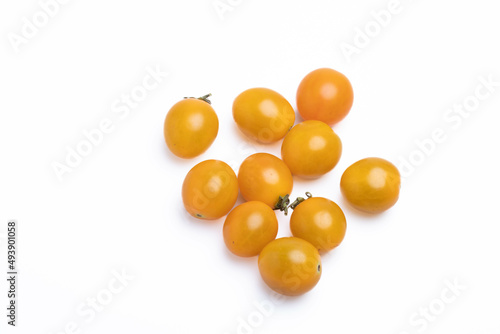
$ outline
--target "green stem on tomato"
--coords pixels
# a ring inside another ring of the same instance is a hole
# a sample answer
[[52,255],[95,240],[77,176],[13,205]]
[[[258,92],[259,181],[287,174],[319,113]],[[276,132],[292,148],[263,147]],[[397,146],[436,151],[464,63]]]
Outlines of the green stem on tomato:
[[288,213],[288,208],[290,203],[289,194],[288,194],[284,196],[279,196],[279,198],[274,208],[274,210],[278,210],[284,212],[285,215],[289,214]]
[[[289,205],[289,208],[294,209],[301,203],[306,200],[306,199],[302,197],[298,197],[293,203]],[[306,192],[307,199],[312,197],[312,194],[310,192]]]
[[208,98],[213,94],[210,93],[208,94],[207,94],[203,96],[198,98],[192,97],[184,97],[184,99],[194,98],[195,99],[201,100],[211,105],[211,102]]

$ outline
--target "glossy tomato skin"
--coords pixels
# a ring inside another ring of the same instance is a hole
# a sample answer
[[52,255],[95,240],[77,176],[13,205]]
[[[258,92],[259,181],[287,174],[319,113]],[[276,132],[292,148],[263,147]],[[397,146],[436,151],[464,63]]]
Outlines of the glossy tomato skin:
[[342,176],[340,185],[341,191],[345,199],[355,208],[368,213],[380,213],[391,207],[398,201],[401,183],[400,173],[393,164],[386,160],[379,158],[366,158],[355,163],[346,169]]
[[252,88],[241,93],[234,101],[232,109],[233,113],[233,117],[239,128],[246,136],[258,142],[266,144],[275,142],[284,137],[285,135],[293,125],[295,120],[295,113],[293,108],[287,100],[280,94],[270,89],[264,88]]
[[238,193],[238,187],[237,178],[230,166],[223,162],[218,160],[207,160],[198,164],[191,169],[186,176],[182,188],[182,197],[184,205],[189,214],[196,218],[212,220],[220,218],[227,214],[233,207],[237,199]]
[[257,153],[250,156],[244,160],[239,169],[238,176],[238,182],[240,191],[244,199],[248,201],[260,201],[266,204],[270,207],[274,209],[278,201],[280,196],[284,196],[291,193],[293,186],[293,180],[291,172],[284,162],[276,156],[266,153]]
[[298,88],[296,98],[298,111],[304,120],[317,120],[322,121],[331,126],[342,120],[349,112],[352,106],[354,96],[352,87],[350,82],[344,74],[329,68],[320,68],[309,73],[301,82]]
[[275,212],[267,205],[258,201],[250,201],[242,204],[233,209],[226,218],[223,228],[223,233],[224,241],[227,247],[233,254],[244,257],[248,257],[257,256],[268,243],[275,239],[278,231],[278,221]]
[[290,218],[290,228],[293,236],[303,239],[309,242],[320,251],[326,252],[331,250],[338,246],[344,238],[346,231],[346,218],[341,208],[334,202],[328,199],[320,197],[313,197],[308,199],[296,206]]
[[302,239],[294,237],[280,238],[273,241],[266,245],[259,255],[258,264],[260,273],[265,283],[273,290],[284,295],[295,296],[303,294],[311,290],[319,281],[322,272],[320,255],[317,249],[308,242]]
[[191,98],[186,98],[173,106],[167,114],[164,124],[164,135],[166,144],[172,153],[181,158],[193,158],[205,152],[211,145],[217,136],[219,124],[218,118],[213,108],[206,102],[199,99]]
[[317,178],[332,170],[337,164],[340,159],[342,152],[342,144],[340,139],[337,135],[328,125],[323,122],[314,120],[309,120],[298,124],[292,128],[285,138],[282,144],[281,151],[282,158],[293,174],[305,178]]

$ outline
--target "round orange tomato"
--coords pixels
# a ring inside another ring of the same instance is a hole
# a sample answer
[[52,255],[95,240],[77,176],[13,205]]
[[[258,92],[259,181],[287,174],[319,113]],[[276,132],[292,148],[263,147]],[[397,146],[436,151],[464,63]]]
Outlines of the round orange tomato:
[[293,125],[295,120],[295,112],[289,102],[280,94],[270,89],[264,88],[252,88],[241,93],[234,101],[232,109],[234,118],[240,130],[248,137],[261,143],[270,143],[275,142],[284,137],[285,135]]
[[287,238],[280,238],[273,241],[266,245],[259,255],[258,262],[259,271],[264,281],[270,288],[279,293],[290,296],[295,296],[303,294],[312,289],[318,282],[321,276],[322,269],[320,256],[318,250],[308,242],[302,239],[293,237]]
[[366,158],[355,163],[346,169],[342,176],[340,185],[341,191],[346,200],[354,207],[359,210],[371,213],[380,213],[392,207],[397,201],[399,196],[401,181],[399,170],[393,164],[386,160],[379,158]]
[[293,235],[309,242],[320,251],[328,251],[338,246],[344,238],[346,231],[346,219],[344,214],[340,207],[335,203],[328,199],[320,197],[312,197],[297,205],[294,209],[290,219],[290,228]]
[[282,158],[293,174],[305,178],[316,178],[332,170],[337,164],[340,159],[342,151],[342,144],[340,139],[328,125],[320,121],[310,120],[297,124],[286,136],[282,144],[281,151]]
[[275,208],[279,198],[290,194],[293,187],[293,179],[290,170],[282,160],[273,155],[266,153],[257,153],[250,156],[244,160],[239,169],[238,178],[238,182],[241,193],[244,199],[248,201],[260,201],[266,204],[273,209]]
[[199,99],[193,98],[187,98],[175,104],[168,112],[164,123],[164,133],[165,141],[169,149],[177,156],[183,158],[193,158],[205,152],[211,145],[217,136],[219,124],[217,115],[206,99],[208,96]]
[[242,204],[233,209],[226,218],[223,228],[223,233],[224,241],[227,247],[233,254],[244,257],[249,257],[258,255],[263,248],[270,242],[275,239],[278,231],[278,221],[275,212],[267,205],[258,201],[250,201]]
[[227,214],[232,208],[237,200],[238,192],[238,187],[237,178],[230,166],[223,162],[218,160],[207,160],[198,164],[191,169],[186,176],[182,188],[182,197],[184,205],[187,211],[194,217],[202,219],[217,219]]
[[339,72],[329,68],[322,68],[310,72],[301,82],[298,88],[296,96],[298,111],[304,120],[317,120],[322,121],[331,126],[342,120],[349,112],[353,103],[353,90],[351,84],[345,75]]

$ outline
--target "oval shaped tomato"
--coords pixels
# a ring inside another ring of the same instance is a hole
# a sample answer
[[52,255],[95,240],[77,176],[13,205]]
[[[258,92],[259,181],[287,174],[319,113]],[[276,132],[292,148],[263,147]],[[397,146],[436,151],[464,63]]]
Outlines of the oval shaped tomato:
[[400,173],[393,164],[386,160],[379,158],[366,158],[355,163],[346,169],[342,176],[340,185],[341,191],[346,200],[354,207],[359,210],[371,213],[380,213],[391,207],[398,201],[401,183]]
[[264,88],[252,88],[241,93],[234,101],[232,109],[234,118],[240,130],[248,137],[261,143],[270,143],[275,142],[284,137],[285,135],[293,125],[295,120],[295,112],[289,102],[280,94],[270,89]]
[[211,145],[214,141],[218,133],[219,124],[217,115],[211,105],[203,100],[194,98],[187,98],[176,103],[168,112],[164,123],[164,135],[166,144],[172,153],[181,158],[193,158],[205,152]]
[[238,174],[238,182],[241,193],[244,199],[248,201],[260,201],[266,204],[273,209],[275,208],[279,198],[290,194],[293,187],[293,179],[290,170],[282,160],[273,155],[266,153],[256,153],[246,158],[240,166]]
[[320,251],[328,251],[338,246],[344,238],[346,231],[346,218],[340,207],[335,203],[328,199],[320,197],[312,197],[297,205],[293,211],[290,220],[290,228],[293,235],[309,242]]
[[321,68],[308,73],[301,82],[298,88],[296,96],[298,111],[304,120],[317,120],[322,121],[331,126],[342,120],[349,112],[353,103],[353,90],[351,84],[345,75],[339,72],[329,68]]
[[340,139],[328,125],[320,121],[310,120],[297,124],[286,136],[282,144],[281,151],[282,158],[293,174],[305,178],[317,178],[333,169],[337,164],[340,159],[342,152],[342,144]]
[[237,178],[230,166],[223,162],[218,160],[207,160],[198,164],[191,169],[186,176],[182,188],[182,197],[184,205],[187,211],[194,217],[202,219],[217,219],[227,214],[232,208],[237,200],[238,192],[238,187]]
[[279,293],[290,296],[295,296],[303,294],[312,289],[319,281],[322,272],[320,255],[317,249],[308,242],[302,239],[294,237],[280,238],[268,243],[261,252],[258,259],[258,265],[260,273],[264,281],[270,288]]
[[249,257],[258,255],[263,248],[270,242],[275,239],[278,231],[278,221],[275,212],[267,205],[258,201],[250,201],[242,204],[233,209],[226,218],[223,228],[223,233],[224,241],[227,247],[233,254],[244,257]]

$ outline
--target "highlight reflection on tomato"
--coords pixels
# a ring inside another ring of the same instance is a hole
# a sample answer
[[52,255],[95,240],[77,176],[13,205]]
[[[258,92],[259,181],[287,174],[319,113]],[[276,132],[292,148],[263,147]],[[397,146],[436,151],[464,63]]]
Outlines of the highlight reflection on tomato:
[[219,125],[218,118],[214,110],[207,101],[208,95],[199,99],[193,98],[187,98],[175,104],[168,112],[164,124],[164,135],[165,141],[169,149],[177,156],[183,158],[193,158],[205,152],[211,145],[214,141],[217,135]]
[[250,201],[256,200],[263,202],[274,209],[281,195],[283,197],[291,193],[293,186],[293,180],[291,172],[284,162],[276,156],[266,153],[257,153],[250,156],[244,160],[239,169],[238,176],[238,182],[241,194],[245,200]]
[[320,197],[312,197],[297,205],[294,209],[290,219],[290,228],[293,236],[301,238],[309,242],[320,251],[328,251],[338,246],[344,238],[346,231],[346,218],[341,208],[335,203],[328,199]]
[[270,242],[275,239],[278,231],[278,221],[275,212],[267,205],[258,201],[250,201],[242,204],[233,209],[226,218],[223,228],[223,235],[226,246],[233,254],[244,257],[249,257],[258,255],[263,248]]
[[299,86],[296,95],[297,107],[300,114],[304,120],[317,120],[322,121],[331,126],[342,120],[350,112],[353,102],[353,90],[350,82],[345,75],[335,70],[328,68],[321,68],[311,72],[303,78]]
[[391,207],[398,201],[401,183],[400,173],[393,164],[386,160],[379,158],[367,158],[359,161],[347,168],[342,176],[340,185],[341,191],[346,200],[354,207],[359,210],[371,213],[380,213]]
[[241,93],[234,101],[232,109],[234,119],[241,131],[250,138],[264,144],[275,142],[284,137],[285,135],[293,125],[295,120],[295,111],[288,101],[280,94],[270,89],[264,88],[251,88]]
[[318,250],[308,242],[302,239],[294,237],[276,239],[265,246],[259,255],[258,264],[260,273],[264,281],[270,288],[279,293],[290,296],[295,296],[303,294],[312,289],[318,282],[321,276],[322,269],[320,256]]
[[207,160],[198,164],[191,169],[186,176],[182,188],[182,197],[185,208],[192,216],[202,219],[217,219],[227,214],[232,208],[237,200],[238,192],[238,185],[236,175],[229,165],[219,160]]
[[316,178],[321,176],[332,170],[337,164],[340,159],[342,152],[342,144],[340,139],[332,129],[326,124],[320,121],[311,120],[305,121],[294,126],[286,136],[282,144],[281,153],[283,160],[290,169],[293,175],[295,175],[306,178]]

